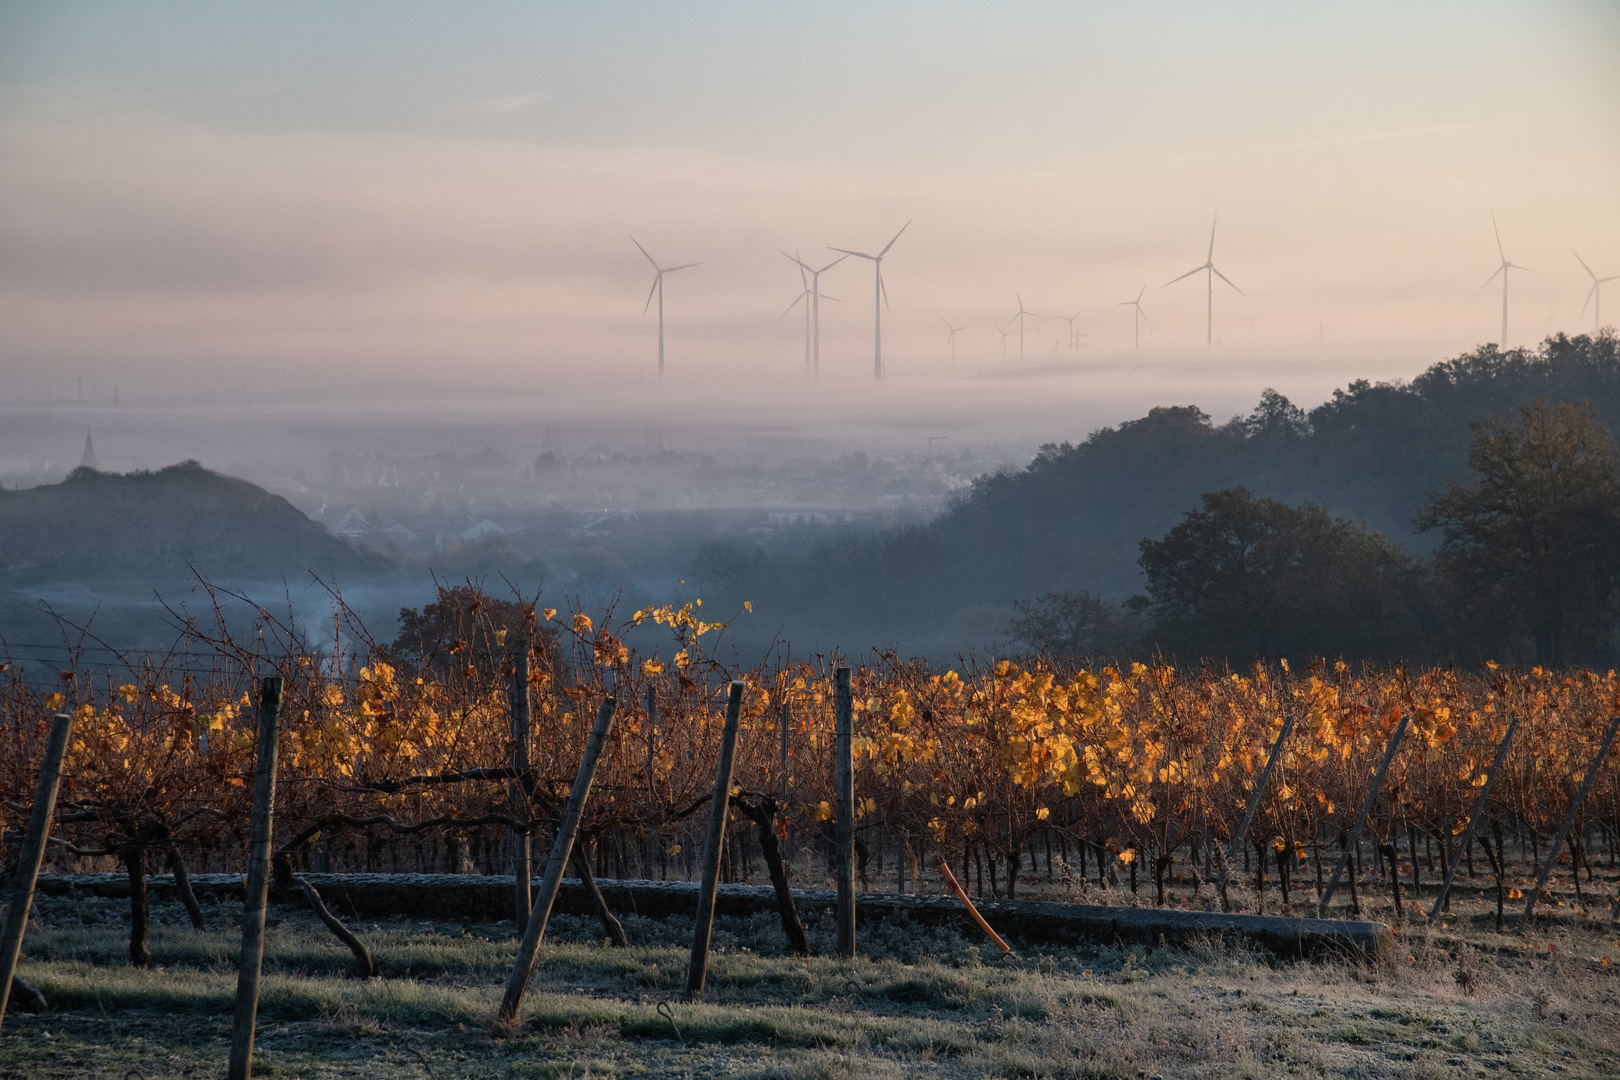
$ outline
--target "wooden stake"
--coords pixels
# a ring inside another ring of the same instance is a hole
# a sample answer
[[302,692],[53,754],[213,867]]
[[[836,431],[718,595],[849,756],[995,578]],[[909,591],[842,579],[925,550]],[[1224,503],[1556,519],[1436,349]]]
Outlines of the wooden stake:
[[[1227,851],[1242,850],[1248,831],[1267,786],[1271,775],[1280,757],[1281,749],[1291,731],[1294,721],[1294,715],[1291,709],[1286,715],[1281,731],[1269,754],[1267,763],[1251,794],[1244,818]],[[1227,885],[1229,866],[1224,865],[1218,883],[1224,909],[1230,911],[1230,904],[1227,897]]]
[[243,922],[243,932],[228,1073],[229,1080],[251,1080],[252,1056],[263,954],[273,829],[273,810],[277,763],[278,725],[282,686],[281,677],[264,677],[261,686],[255,789]]
[[1350,860],[1352,851],[1359,840],[1360,835],[1385,778],[1386,774],[1409,722],[1409,715],[1403,714],[1386,747],[1385,753],[1375,774],[1353,825],[1347,837],[1341,854],[1323,893],[1318,908],[1318,917],[1326,917],[1327,908],[1336,890],[1339,879]]
[[[529,769],[529,750],[532,739],[532,714],[529,675],[529,640],[519,639],[515,645],[514,667],[509,696],[512,748],[510,762],[513,778],[509,785],[509,802],[513,816],[525,822],[530,820],[531,808],[524,782]],[[532,909],[532,833],[509,830],[509,841],[514,873],[515,923],[526,927]]]
[[[1545,885],[1556,862],[1558,849],[1563,845],[1575,818],[1620,730],[1620,714],[1613,719],[1596,755],[1592,760],[1580,787],[1565,816],[1549,849],[1549,856],[1546,866],[1539,869],[1534,888],[1530,891],[1523,917],[1528,921],[1536,907],[1540,891]],[[1579,864],[1573,867],[1578,882]]]
[[837,668],[835,674],[835,789],[836,803],[835,840],[837,903],[837,951],[840,958],[853,959],[856,947],[855,901],[853,878],[853,845],[855,808],[853,786],[852,745],[853,707],[850,670],[847,666]]
[[654,868],[660,843],[657,828],[656,808],[658,804],[657,800],[655,778],[655,748],[658,734],[659,718],[659,707],[655,688],[650,681],[645,688],[644,694],[647,747],[647,761],[646,765],[649,814],[646,829],[646,877],[650,880],[654,878]]
[[12,897],[0,937],[0,1024],[3,1022],[31,906],[32,897],[52,823],[64,758],[73,721],[70,714],[55,714],[53,720],[14,880]]
[[616,700],[609,696],[602,702],[568,801],[549,855],[544,875],[534,901],[523,940],[498,1013],[497,1024],[508,1024],[515,1018],[530,979],[549,916],[571,853],[583,811],[616,709]]
[[[1499,747],[1485,784],[1480,793],[1471,812],[1464,830],[1450,860],[1440,889],[1429,915],[1430,923],[1436,919],[1446,899],[1463,851],[1471,842],[1475,826],[1486,805],[1488,797],[1499,775],[1519,722],[1517,715],[1510,724]],[[1413,858],[1416,866],[1416,853],[1414,849]]]
[[686,994],[687,1000],[701,1000],[705,982],[719,872],[734,763],[734,754],[745,682],[733,681],[730,687],[704,853],[704,859],[693,945],[689,967]]

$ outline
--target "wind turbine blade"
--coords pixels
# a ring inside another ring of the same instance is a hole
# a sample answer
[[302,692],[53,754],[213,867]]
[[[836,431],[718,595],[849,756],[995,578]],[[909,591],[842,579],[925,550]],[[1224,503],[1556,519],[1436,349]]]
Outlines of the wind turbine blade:
[[1241,295],[1246,295],[1222,273],[1212,265],[1210,269],[1213,273],[1226,283]]
[[895,234],[894,238],[884,247],[877,257],[880,258],[885,255],[909,226],[912,221],[908,221],[901,230]]
[[1206,258],[1206,262],[1212,262],[1216,230],[1216,225],[1218,222],[1218,213],[1212,221],[1212,227],[1208,253]]
[[889,302],[887,297],[886,290],[881,273],[881,265],[879,264],[877,271],[877,279],[879,290],[884,303],[885,309],[889,309]]
[[663,273],[669,273],[702,265],[704,263],[698,262],[699,263],[684,264],[664,269]]
[[651,264],[655,270],[660,270],[655,261],[646,250],[632,235],[630,238],[647,260]]
[[1197,273],[1204,271],[1207,268],[1204,266],[1200,266],[1166,283],[1161,288],[1166,287],[1179,281],[1192,276]]
[[1598,290],[1598,284],[1595,280],[1587,294],[1578,318],[1584,317],[1584,312],[1590,304],[1593,296]]
[[813,272],[817,274],[825,272],[846,259],[850,256],[846,253],[837,260],[832,261],[825,266]]
[[1620,275],[1616,275],[1596,280],[1598,284],[1610,282],[1611,281],[1620,280]]
[[1493,230],[1499,250],[1499,255],[1503,263],[1507,263],[1504,250],[1501,243],[1499,229],[1494,214],[1494,209],[1491,214],[1493,225]]
[[803,271],[810,268],[796,255],[791,255],[784,251],[779,252],[786,258],[798,265]]
[[829,250],[842,252],[846,256],[852,256],[859,257],[875,261],[876,257],[868,254],[829,246]]
[[1596,275],[1595,274],[1574,249],[1572,249],[1572,252],[1591,278],[1596,279]]
[[1470,301],[1479,295],[1497,276],[1503,272],[1503,267],[1499,266],[1474,293],[1469,298]]
[[646,303],[644,305],[644,316],[650,307],[651,301],[658,288],[659,283],[661,279],[662,274],[661,270],[655,277],[649,292]]
[[827,300],[835,302],[842,302],[839,298],[823,293],[818,293],[820,300]]
[[787,314],[791,313],[794,308],[798,306],[801,301],[806,301],[809,296],[808,290],[803,292],[787,307],[779,318],[784,318]]
[[1137,299],[1138,303],[1142,297],[1145,293],[1146,285],[1144,285],[1139,292]]

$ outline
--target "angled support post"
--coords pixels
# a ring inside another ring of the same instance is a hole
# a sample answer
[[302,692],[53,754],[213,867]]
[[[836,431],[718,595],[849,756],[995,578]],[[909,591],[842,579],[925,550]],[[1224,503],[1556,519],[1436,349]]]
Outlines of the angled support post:
[[1409,723],[1409,714],[1403,714],[1387,745],[1382,759],[1371,781],[1370,786],[1347,838],[1346,843],[1323,893],[1318,909],[1318,917],[1325,918],[1327,909],[1335,893],[1338,882],[1348,863],[1384,781],[1387,772]]
[[[1279,761],[1282,748],[1291,732],[1294,722],[1294,712],[1289,708],[1279,734],[1270,751],[1267,762],[1251,794],[1244,817],[1228,848],[1228,852],[1241,850],[1275,767]],[[1230,904],[1227,893],[1229,871],[1229,859],[1224,861],[1218,884],[1224,910],[1230,911]]]
[[72,715],[63,713],[54,716],[15,876],[11,900],[0,936],[0,1024],[4,1020],[37,878],[50,832],[63,763],[73,722]]
[[[1474,804],[1459,842],[1455,847],[1440,889],[1429,914],[1429,921],[1434,922],[1446,900],[1456,871],[1465,851],[1472,840],[1474,829],[1487,804],[1488,798],[1500,773],[1520,721],[1517,715],[1510,724],[1499,746],[1486,782]],[[1414,866],[1416,859],[1416,854],[1414,849]]]
[[[1546,865],[1538,869],[1537,878],[1528,898],[1523,918],[1528,921],[1533,914],[1540,892],[1545,885],[1556,862],[1558,852],[1564,843],[1576,816],[1598,774],[1600,767],[1611,749],[1620,730],[1620,714],[1612,720],[1598,751],[1594,757],[1549,849]],[[1577,865],[1575,872],[1580,872]]]

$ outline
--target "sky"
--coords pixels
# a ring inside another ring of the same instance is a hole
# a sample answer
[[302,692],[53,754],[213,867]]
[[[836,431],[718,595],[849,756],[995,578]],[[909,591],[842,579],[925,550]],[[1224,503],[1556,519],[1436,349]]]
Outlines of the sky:
[[[1508,345],[1593,326],[1579,252],[1599,275],[1620,274],[1620,5],[1604,2],[919,4],[174,3],[6,3],[0,16],[0,402],[62,400],[84,379],[99,402],[118,384],[125,399],[248,390],[396,385],[569,392],[596,403],[640,395],[646,407],[745,408],[752,387],[791,414],[806,389],[800,274],[781,252],[828,262],[833,246],[873,252],[909,222],[884,264],[886,394],[866,408],[917,409],[923,400],[1056,417],[1083,403],[1093,420],[1180,395],[1251,400],[1260,383],[1289,385],[1311,405],[1348,376],[1398,377],[1502,335],[1495,216],[1511,273]],[[849,390],[873,378],[873,264],[853,258],[823,276],[822,382]],[[631,237],[665,264],[701,263],[666,278],[667,393],[656,397],[657,311],[643,312],[653,274]],[[1207,345],[1204,276],[1170,280],[1203,264],[1216,220],[1213,310],[1213,345]],[[1001,333],[1021,301],[1031,311],[1022,343]],[[1619,280],[1609,286],[1605,323],[1620,316]],[[942,323],[959,325],[954,365]]]

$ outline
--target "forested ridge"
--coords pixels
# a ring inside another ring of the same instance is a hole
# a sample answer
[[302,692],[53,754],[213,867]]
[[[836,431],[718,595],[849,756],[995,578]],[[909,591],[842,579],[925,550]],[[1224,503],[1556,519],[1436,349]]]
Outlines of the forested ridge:
[[1544,399],[1555,404],[1588,402],[1604,427],[1620,421],[1620,347],[1612,330],[1600,336],[1549,337],[1538,348],[1503,351],[1492,345],[1434,365],[1409,383],[1355,381],[1309,412],[1268,390],[1251,413],[1219,424],[1195,405],[1157,406],[1144,417],[1093,432],[1081,441],[1048,444],[1025,469],[984,476],[939,519],[922,526],[822,545],[810,558],[785,564],[737,543],[717,543],[700,552],[694,571],[718,603],[751,598],[767,618],[774,611],[803,611],[823,638],[893,640],[922,653],[961,642],[948,628],[974,605],[1008,605],[1055,591],[1085,591],[1120,604],[1145,590],[1141,544],[1164,536],[1208,494],[1241,487],[1258,497],[1290,505],[1312,503],[1334,518],[1362,525],[1413,555],[1427,557],[1440,545],[1441,531],[1419,532],[1416,518],[1445,485],[1469,480],[1472,426]]

